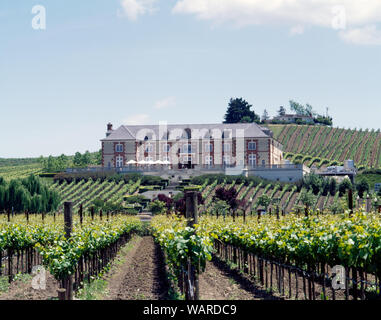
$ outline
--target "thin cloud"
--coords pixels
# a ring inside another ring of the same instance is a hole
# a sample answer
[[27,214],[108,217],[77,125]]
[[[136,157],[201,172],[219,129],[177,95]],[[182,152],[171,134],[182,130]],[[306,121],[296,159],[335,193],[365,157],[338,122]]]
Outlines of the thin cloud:
[[340,36],[345,42],[358,45],[381,45],[381,31],[376,28],[376,26],[372,25],[374,26],[366,26],[362,28],[351,29],[347,31],[344,31],[340,32]]
[[158,109],[159,110],[169,108],[175,106],[176,102],[176,98],[174,97],[168,97],[161,100],[158,100],[154,105],[154,109]]
[[[231,24],[235,26],[242,27],[249,25],[279,25],[288,27],[291,35],[302,34],[307,27],[317,27],[330,28],[339,32],[339,37],[345,41],[361,45],[366,44],[379,44],[378,36],[380,31],[377,29],[376,25],[381,23],[381,0],[342,0],[336,3],[331,0],[218,0],[178,0],[172,10],[173,14],[190,14],[195,16],[199,19],[208,20],[216,24]],[[337,24],[341,20],[345,20],[342,27],[338,27]]]
[[124,124],[129,125],[135,125],[148,124],[150,116],[147,114],[136,114],[130,116],[123,121]]
[[117,14],[121,17],[125,16],[131,21],[135,21],[141,16],[154,13],[154,12],[158,9],[154,6],[157,1],[158,0],[122,0],[121,2],[122,12],[120,9]]

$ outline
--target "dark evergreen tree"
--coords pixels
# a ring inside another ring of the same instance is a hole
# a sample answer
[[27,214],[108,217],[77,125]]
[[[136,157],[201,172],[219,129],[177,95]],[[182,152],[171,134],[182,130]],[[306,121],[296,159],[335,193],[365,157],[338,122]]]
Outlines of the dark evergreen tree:
[[360,182],[356,184],[356,188],[360,197],[360,198],[364,198],[364,195],[368,193],[369,193],[370,187],[369,183],[365,180],[361,180]]
[[282,106],[281,105],[278,111],[278,115],[280,116],[284,116],[286,113],[286,109]]
[[245,123],[249,119],[253,122],[260,123],[260,118],[255,112],[251,110],[252,105],[250,105],[247,101],[242,98],[234,98],[236,99],[231,98],[229,104],[227,111],[224,117],[225,120],[224,123],[240,123],[244,121]]
[[329,188],[330,195],[333,196],[336,194],[337,190],[337,183],[335,179],[333,178],[331,178]]

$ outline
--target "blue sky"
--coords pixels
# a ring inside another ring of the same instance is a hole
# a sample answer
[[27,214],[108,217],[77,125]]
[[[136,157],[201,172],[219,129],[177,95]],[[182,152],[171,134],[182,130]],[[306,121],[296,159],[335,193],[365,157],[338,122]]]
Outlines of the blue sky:
[[[381,4],[371,0],[358,1],[342,0],[336,10],[334,1],[296,0],[292,2],[267,0],[93,0],[73,1],[1,0],[0,5],[0,120],[1,129],[0,157],[24,157],[98,150],[108,122],[112,122],[116,127],[125,123],[157,123],[163,119],[171,123],[221,123],[230,97],[243,97],[251,103],[255,112],[262,115],[264,108],[273,116],[281,104],[287,107],[290,99],[310,104],[322,114],[327,106],[336,126],[380,129],[381,109]],[[36,5],[43,5],[46,10],[46,30],[33,30],[31,9]],[[343,11],[346,25],[336,24],[343,21]]]

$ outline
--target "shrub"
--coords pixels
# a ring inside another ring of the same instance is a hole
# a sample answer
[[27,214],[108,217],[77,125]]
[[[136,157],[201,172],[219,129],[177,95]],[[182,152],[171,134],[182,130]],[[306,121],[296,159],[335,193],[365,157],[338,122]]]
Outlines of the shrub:
[[153,201],[149,204],[149,211],[153,213],[152,214],[156,215],[158,214],[162,214],[166,212],[166,204],[164,202],[157,200]]

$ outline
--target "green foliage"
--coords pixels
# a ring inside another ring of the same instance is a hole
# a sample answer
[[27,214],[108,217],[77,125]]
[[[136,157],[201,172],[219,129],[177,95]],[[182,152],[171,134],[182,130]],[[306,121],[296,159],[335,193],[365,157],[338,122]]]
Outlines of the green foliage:
[[257,201],[257,206],[263,206],[267,211],[267,207],[270,205],[271,201],[270,197],[268,195],[264,194],[260,196]]
[[252,106],[248,102],[241,98],[234,98],[236,99],[231,98],[229,104],[227,111],[224,117],[225,120],[224,123],[231,123],[250,122],[254,122],[258,123],[260,122],[260,118],[259,117],[255,112],[250,110]]
[[362,180],[357,183],[356,184],[356,188],[358,192],[358,194],[360,198],[364,198],[364,196],[365,196],[369,193],[370,189],[369,183],[365,180]]
[[[348,129],[319,126],[311,128],[311,126],[283,125],[274,125],[268,124],[268,128],[274,132],[274,138],[278,140],[284,146],[285,158],[288,158],[290,154],[302,154],[303,157],[311,155],[312,159],[307,161],[306,165],[310,166],[313,164],[319,167],[335,164],[342,165],[342,161],[346,159],[353,159],[359,172],[365,169],[373,168],[376,170],[381,168],[381,144],[379,143],[379,131],[373,130],[364,130]],[[305,139],[305,143],[302,145],[298,142],[300,138],[305,136],[306,128],[312,133]],[[331,118],[327,118],[320,121],[325,124],[331,122]],[[320,120],[318,116],[318,118],[314,120],[317,124]]]
[[277,111],[279,116],[282,116],[286,114],[286,109],[282,106],[281,105],[278,111]]
[[305,206],[312,207],[316,200],[316,197],[312,194],[308,192],[302,192],[300,199],[300,200]]
[[153,201],[149,204],[149,211],[153,213],[152,214],[156,215],[165,213],[166,211],[166,204],[164,202],[157,200]]
[[164,216],[157,216],[152,219],[151,226],[152,234],[156,241],[166,253],[167,263],[171,271],[177,276],[179,276],[182,269],[186,269],[188,264],[188,258],[194,267],[200,273],[205,270],[207,260],[211,260],[213,249],[213,242],[209,235],[204,232],[201,228],[195,228],[187,227],[185,219],[173,218],[168,219]]
[[140,204],[144,204],[148,202],[149,200],[145,197],[141,195],[132,195],[125,197],[124,200],[126,204],[133,204],[137,203]]
[[340,196],[344,196],[342,195],[346,194],[347,190],[352,189],[352,184],[350,180],[346,178],[347,179],[345,179],[340,183],[338,188],[340,193]]
[[50,190],[46,185],[42,183],[40,179],[32,175],[25,179],[11,180],[8,184],[3,180],[0,186],[0,211],[11,211],[12,209],[16,212],[21,212],[28,211],[32,213],[50,212],[57,209],[60,200],[58,194],[54,191]]
[[341,202],[337,200],[336,200],[329,206],[329,210],[334,214],[336,214],[342,212],[344,209]]

